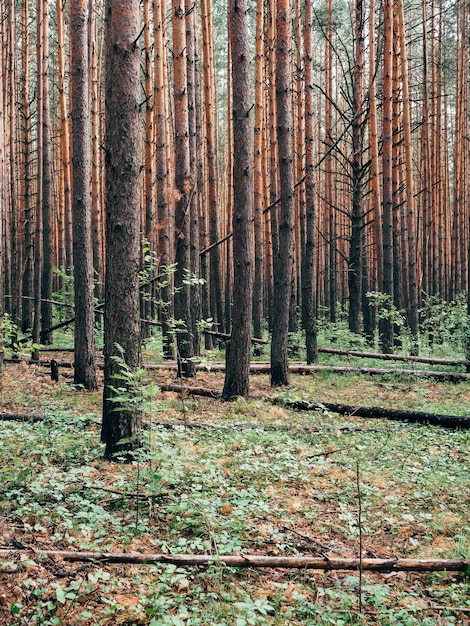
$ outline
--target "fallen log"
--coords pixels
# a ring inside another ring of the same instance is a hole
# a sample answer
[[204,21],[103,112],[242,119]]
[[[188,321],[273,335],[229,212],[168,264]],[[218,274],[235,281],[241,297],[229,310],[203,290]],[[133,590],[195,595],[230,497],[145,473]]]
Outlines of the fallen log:
[[[457,382],[470,380],[470,373],[464,373],[448,372],[425,370],[406,370],[391,368],[375,368],[353,367],[327,366],[295,364],[289,365],[289,373],[308,374],[314,374],[320,372],[330,372],[340,374],[363,374],[375,376],[391,375],[430,378],[452,382]],[[202,371],[225,372],[225,364],[218,362],[206,364],[196,364],[196,371]],[[250,374],[270,374],[270,364],[266,362],[252,362],[250,365]],[[50,360],[36,360],[4,359],[4,363],[10,363],[17,364],[23,362],[33,365],[38,365],[46,367],[50,367]],[[156,364],[144,364],[144,368],[150,370],[177,370],[177,364],[173,362],[172,363]],[[58,362],[58,366],[62,368],[74,368],[73,363],[65,362]],[[103,369],[103,363],[96,363],[97,368]]]
[[453,428],[470,429],[470,417],[440,414],[427,412],[399,410],[376,407],[353,406],[326,402],[296,401],[291,401],[281,398],[272,398],[273,404],[279,404],[295,410],[316,410],[324,408],[332,412],[340,414],[364,418],[383,419],[429,424],[442,426],[448,428]]
[[[221,339],[225,341],[230,341],[231,339],[231,334],[224,333],[216,331],[208,330],[204,330],[203,332],[208,335]],[[266,340],[260,338],[252,337],[250,342],[257,344],[268,345],[270,342]]]
[[382,353],[363,352],[350,350],[344,350],[328,348],[318,348],[318,353],[333,354],[343,356],[352,356],[362,358],[370,358],[380,360],[404,361],[421,363],[447,365],[450,366],[467,366],[469,361],[463,360],[455,360],[442,358],[407,355],[386,354]]
[[43,421],[47,419],[46,415],[34,414],[29,414],[0,412],[0,421],[9,421],[32,422],[34,423]]
[[162,383],[158,385],[161,391],[168,392],[177,392],[182,394],[193,395],[198,395],[210,397],[215,398],[220,398],[221,395],[219,391],[214,390],[207,388],[187,386],[182,385],[178,384],[164,384]]
[[[453,382],[468,380],[470,381],[470,374],[464,373],[448,372],[425,370],[406,370],[391,368],[372,368],[310,365],[296,364],[289,365],[289,372],[301,374],[314,374],[320,372],[329,372],[341,374],[353,374],[410,376],[416,377],[431,378]],[[252,362],[250,365],[250,373],[255,374],[270,374],[270,364],[266,362]],[[197,364],[195,368],[199,371],[208,371],[221,372],[225,371],[225,364],[218,362],[212,362],[207,365]],[[152,370],[170,370],[178,368],[175,363],[167,363],[163,364],[151,364],[143,366],[147,369]]]
[[0,549],[0,557],[7,559],[23,554],[62,559],[69,562],[95,562],[141,564],[167,563],[182,566],[201,566],[220,563],[232,567],[279,568],[331,570],[363,570],[383,572],[404,571],[422,572],[439,571],[468,571],[470,564],[470,559],[439,559],[349,558],[266,556],[254,554],[230,555],[210,555],[142,553],[76,551],[29,549],[5,549]]

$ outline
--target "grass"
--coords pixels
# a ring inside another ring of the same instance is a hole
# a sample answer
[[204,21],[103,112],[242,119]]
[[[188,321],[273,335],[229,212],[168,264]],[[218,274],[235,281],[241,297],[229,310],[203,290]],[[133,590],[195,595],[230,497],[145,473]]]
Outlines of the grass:
[[[470,612],[470,578],[452,573],[420,574],[408,573],[380,574],[364,572],[360,582],[358,573],[273,570],[235,570],[221,565],[199,568],[66,563],[41,558],[40,549],[78,549],[181,553],[358,556],[360,537],[364,556],[426,558],[470,557],[470,474],[468,470],[469,433],[411,424],[337,416],[321,410],[297,413],[268,401],[272,394],[267,376],[252,376],[252,398],[231,403],[174,394],[158,394],[148,415],[152,422],[148,448],[138,463],[120,466],[103,461],[99,439],[100,395],[75,390],[67,383],[52,384],[35,370],[17,365],[6,367],[2,400],[3,410],[45,414],[44,422],[0,422],[0,535],[3,546],[28,545],[37,550],[26,557],[13,556],[0,566],[0,620],[1,624],[126,625],[221,625],[342,624],[431,625],[464,624]],[[292,377],[292,387],[283,394],[307,396],[315,400],[464,414],[470,398],[470,385],[430,381],[324,374]],[[221,389],[224,374],[209,372],[198,374],[197,385]],[[201,428],[165,427],[161,422],[197,421]],[[361,533],[359,527],[358,470],[361,496]],[[156,381],[168,382],[170,376],[160,372]]]

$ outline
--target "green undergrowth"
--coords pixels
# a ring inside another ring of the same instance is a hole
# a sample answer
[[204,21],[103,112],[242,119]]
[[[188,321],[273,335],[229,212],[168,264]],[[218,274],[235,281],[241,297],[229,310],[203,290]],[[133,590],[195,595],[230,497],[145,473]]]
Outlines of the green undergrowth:
[[[99,411],[95,396],[72,390],[67,384],[43,385],[34,406],[47,417],[42,422],[0,422],[0,536],[3,547],[23,546],[35,549],[24,556],[12,553],[0,563],[0,622],[8,625],[25,624],[233,625],[330,624],[439,625],[464,624],[470,612],[470,578],[458,573],[399,573],[387,574],[306,570],[232,569],[220,564],[194,568],[169,565],[122,565],[69,563],[41,557],[41,550],[80,550],[227,555],[252,553],[263,555],[357,557],[361,541],[363,557],[470,558],[470,473],[468,467],[469,433],[427,426],[338,416],[321,409],[300,413],[271,403],[264,388],[255,385],[253,399],[226,403],[212,399],[157,395],[147,416],[145,434],[147,446],[135,463],[124,465],[105,463],[99,437]],[[293,376],[293,386],[285,395],[362,404],[464,413],[468,386],[335,376]],[[3,392],[3,403],[18,406],[20,389],[12,375]],[[193,427],[168,424],[187,419]],[[204,379],[206,385],[221,378]]]

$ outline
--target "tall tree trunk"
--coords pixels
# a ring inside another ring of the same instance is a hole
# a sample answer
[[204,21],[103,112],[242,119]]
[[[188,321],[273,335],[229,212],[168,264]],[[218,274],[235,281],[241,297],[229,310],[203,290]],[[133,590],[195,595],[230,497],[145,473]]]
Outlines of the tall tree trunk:
[[[216,135],[215,92],[215,72],[213,20],[212,0],[201,0],[203,48],[203,75],[205,118],[206,130],[205,134],[208,184],[207,192],[208,196],[209,228],[210,244],[213,244],[219,240],[220,236],[219,209],[218,204],[218,187],[216,153]],[[219,324],[219,330],[224,330],[221,259],[220,246],[214,246],[209,253],[209,284],[211,308],[211,313],[215,324]]]
[[22,65],[21,96],[21,144],[22,148],[21,171],[21,178],[23,186],[22,200],[23,206],[23,250],[22,287],[21,291],[23,296],[21,330],[25,332],[32,327],[33,265],[33,233],[32,222],[33,216],[32,205],[33,199],[32,195],[31,138],[31,113],[29,87],[29,0],[23,0],[22,7]]
[[326,59],[325,86],[325,148],[327,152],[325,160],[325,188],[324,195],[326,204],[325,208],[326,228],[328,248],[328,255],[327,260],[328,270],[325,274],[325,291],[328,295],[329,318],[332,323],[336,323],[337,285],[336,232],[337,228],[334,201],[334,181],[333,176],[334,166],[332,150],[333,140],[333,74],[334,70],[333,63],[333,15],[332,0],[327,0],[327,26],[325,55]]
[[276,50],[276,99],[278,139],[280,194],[279,229],[279,249],[274,261],[274,301],[271,354],[271,386],[289,385],[287,348],[290,300],[292,283],[294,244],[294,197],[291,80],[291,45],[292,41],[291,22],[291,9],[289,0],[278,0],[276,16],[277,33]]
[[61,130],[60,141],[62,192],[60,202],[60,210],[59,239],[62,250],[59,251],[59,258],[63,263],[58,262],[70,271],[74,262],[73,258],[72,207],[72,199],[71,176],[69,124],[68,119],[69,114],[66,96],[66,59],[64,25],[65,24],[64,11],[65,0],[57,0],[56,5],[58,32],[58,76],[60,111],[60,126]]
[[82,385],[89,390],[97,390],[95,366],[93,333],[94,327],[92,247],[91,242],[90,154],[90,90],[88,56],[88,0],[70,0],[71,81],[73,153],[73,236],[75,324],[74,341],[74,383]]
[[383,197],[383,219],[382,223],[383,239],[383,290],[388,299],[384,302],[382,316],[380,320],[380,340],[382,351],[386,353],[391,353],[393,349],[393,330],[391,316],[391,308],[393,304],[393,224],[392,220],[393,210],[392,168],[393,162],[393,65],[393,0],[385,0],[384,9],[384,58],[383,81],[383,112],[382,135],[382,165]]
[[[154,232],[154,194],[155,190],[154,179],[154,156],[153,91],[152,77],[150,19],[150,0],[144,0],[143,5],[144,39],[143,63],[145,106],[144,162],[143,173],[143,211],[144,237],[151,251],[155,248],[152,239]],[[152,318],[152,293],[154,289],[154,283],[148,280],[148,284],[143,287],[141,293],[141,306],[143,319],[148,320]],[[145,323],[142,327],[143,337],[150,337],[150,325]],[[147,255],[143,254],[143,266],[147,271],[151,271],[146,260]]]
[[[102,184],[100,179],[101,129],[101,123],[99,94],[101,87],[99,83],[99,73],[98,32],[95,0],[89,0],[90,28],[89,45],[91,96],[91,131],[92,135],[91,144],[92,159],[91,164],[91,219],[94,275],[95,282],[94,287],[95,298],[101,303],[103,299],[104,270],[103,265],[103,222],[102,199]],[[96,316],[95,321],[101,324],[102,316]]]
[[408,68],[406,49],[404,14],[404,5],[403,0],[398,0],[397,7],[402,77],[403,101],[403,128],[404,136],[403,140],[405,153],[406,197],[406,221],[408,242],[408,265],[407,270],[409,299],[408,318],[412,339],[411,354],[418,354],[418,337],[419,325],[418,312],[419,304],[417,266],[417,246],[415,222],[414,176],[411,129],[411,106],[409,89]]
[[[254,203],[253,207],[254,217],[254,244],[255,248],[253,296],[253,332],[255,337],[262,337],[263,330],[264,304],[263,298],[264,272],[264,228],[263,217],[264,201],[263,152],[263,140],[266,131],[265,124],[265,108],[264,91],[265,87],[264,56],[264,0],[258,0],[256,4],[256,43],[255,66],[255,111],[254,134],[254,160],[253,164],[254,174]],[[255,352],[260,353],[260,347],[255,347]]]
[[269,330],[273,331],[273,310],[275,302],[274,291],[274,272],[275,260],[279,253],[279,208],[276,202],[279,195],[279,167],[278,150],[276,100],[276,26],[277,0],[269,0],[269,8],[267,12],[268,52],[267,56],[269,87],[269,172],[270,179],[269,184],[269,204],[271,208],[268,214],[269,220],[269,230],[270,238],[266,237],[267,252],[266,259],[268,265],[266,274],[269,278],[268,289],[269,305],[268,309],[269,317]]
[[302,258],[302,302],[303,322],[306,340],[307,364],[316,363],[318,358],[316,319],[316,292],[314,288],[315,278],[315,242],[316,220],[316,174],[314,161],[315,151],[314,145],[315,139],[314,127],[315,123],[315,116],[313,73],[313,0],[305,0],[304,11],[304,65],[305,87],[305,208],[306,215],[305,224],[305,248]]
[[375,14],[375,0],[371,0],[369,11],[369,113],[368,122],[369,150],[371,166],[370,201],[370,205],[372,209],[373,221],[374,249],[376,260],[376,278],[378,291],[383,291],[383,255],[382,220],[382,208],[380,180],[379,148],[378,135],[376,81],[377,72],[376,51],[375,47],[376,43]]
[[133,450],[140,446],[141,416],[139,411],[122,402],[112,402],[114,394],[112,387],[125,387],[131,396],[133,392],[131,381],[121,380],[116,381],[115,376],[121,374],[123,368],[113,357],[120,356],[120,349],[131,374],[141,366],[141,349],[139,293],[140,248],[141,152],[140,95],[139,0],[128,0],[124,3],[113,0],[107,0],[105,11],[106,65],[105,69],[106,93],[106,250],[104,376],[103,413],[101,440],[106,444],[105,457],[111,460],[122,458],[133,459]]
[[354,34],[354,64],[353,87],[352,130],[352,153],[351,157],[352,179],[351,183],[352,188],[351,229],[348,271],[349,303],[348,319],[350,332],[360,334],[360,322],[362,273],[362,240],[364,205],[364,184],[365,170],[363,162],[365,113],[364,108],[364,63],[365,59],[364,42],[364,5],[363,0],[356,0],[355,5]]
[[191,335],[192,323],[191,317],[190,286],[187,280],[187,273],[190,268],[190,217],[189,213],[195,181],[192,177],[190,168],[189,131],[186,31],[185,6],[184,0],[173,0],[172,9],[173,40],[174,90],[175,139],[175,184],[178,195],[175,208],[175,258],[176,262],[174,307],[176,322],[178,326],[176,334],[177,344],[178,376],[191,377],[195,375],[194,353]]
[[[166,119],[167,115],[166,96],[168,85],[164,62],[165,52],[165,43],[164,0],[155,0],[154,5],[154,122],[155,146],[155,164],[157,207],[158,231],[158,240],[159,270],[164,273],[172,261],[171,256],[171,247],[172,227],[170,218],[169,179],[169,174],[167,166],[167,140]],[[169,272],[163,279],[160,293],[161,299],[160,317],[162,322],[163,350],[165,358],[173,358],[173,339],[169,322],[173,311],[172,283],[173,277]]]
[[[0,62],[0,276],[3,277],[4,273],[4,266],[5,240],[4,225],[6,208],[5,169],[5,131],[4,108],[3,98],[4,90],[4,86],[3,63]],[[5,300],[4,281],[0,280],[0,328],[2,327],[5,308]],[[0,388],[1,390],[3,379],[3,364],[4,360],[3,339],[3,331],[0,331]]]
[[42,124],[40,130],[42,134],[42,193],[41,197],[42,209],[42,225],[43,229],[42,248],[43,265],[42,270],[41,293],[41,341],[47,344],[52,343],[52,334],[49,330],[52,326],[53,319],[52,314],[53,266],[53,254],[54,250],[53,241],[53,184],[52,135],[50,101],[49,70],[49,6],[47,0],[43,0],[41,4],[42,14],[42,54],[41,75],[40,79],[42,83]]
[[198,328],[198,324],[201,319],[201,289],[198,280],[200,276],[199,232],[198,197],[199,193],[197,175],[197,152],[196,133],[197,129],[196,118],[196,112],[200,105],[200,99],[197,87],[198,58],[197,49],[196,15],[193,0],[186,0],[186,30],[187,52],[188,100],[189,142],[190,156],[190,169],[192,173],[194,190],[191,197],[188,209],[188,216],[190,223],[189,231],[190,235],[190,264],[189,269],[195,280],[191,287],[191,337],[193,344],[193,355],[200,355],[200,334]]
[[222,397],[227,400],[240,396],[248,397],[252,318],[253,256],[253,150],[251,138],[250,109],[250,48],[249,43],[248,0],[231,0],[229,6],[229,31],[232,65],[232,86],[233,142],[237,149],[237,154],[233,162],[233,214],[232,221],[233,243],[233,290],[236,295],[232,304],[231,341],[227,346],[227,367]]
[[[35,345],[39,344],[41,339],[40,335],[41,323],[41,292],[43,257],[42,252],[43,231],[42,208],[43,186],[43,159],[42,155],[43,147],[43,138],[42,127],[43,109],[42,105],[43,95],[43,82],[41,78],[43,61],[43,23],[42,0],[37,0],[36,5],[37,26],[36,31],[36,48],[37,82],[37,169],[36,192],[34,236],[34,311],[32,339]],[[33,358],[38,358],[37,349],[32,354]]]
[[[17,171],[18,151],[16,113],[17,95],[17,56],[15,8],[13,0],[8,2],[8,39],[7,52],[8,56],[7,71],[7,78],[8,141],[9,191],[9,206],[10,238],[9,255],[10,277],[9,284],[10,306],[9,306],[11,318],[16,327],[19,321],[19,298],[20,294],[19,265],[20,252],[19,239],[19,212]],[[16,331],[13,330],[12,345],[16,343]]]

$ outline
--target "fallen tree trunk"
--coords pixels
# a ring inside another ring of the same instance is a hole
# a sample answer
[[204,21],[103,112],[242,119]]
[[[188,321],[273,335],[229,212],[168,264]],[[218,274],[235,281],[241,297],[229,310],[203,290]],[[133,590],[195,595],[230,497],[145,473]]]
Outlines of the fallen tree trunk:
[[327,348],[318,348],[318,353],[333,354],[343,356],[351,356],[363,358],[371,358],[381,360],[406,361],[411,362],[446,365],[451,366],[467,366],[469,361],[463,360],[456,360],[441,358],[406,355],[401,355],[377,353],[365,352]]
[[438,414],[427,412],[397,410],[378,407],[372,407],[354,406],[325,402],[293,401],[277,398],[273,398],[273,402],[295,410],[315,410],[325,408],[331,412],[363,418],[384,419],[430,424],[442,426],[448,428],[453,428],[470,429],[470,417],[450,415]]
[[[293,373],[308,374],[314,374],[320,372],[329,372],[341,374],[393,375],[400,376],[410,376],[428,378],[434,378],[454,382],[466,380],[470,380],[470,374],[462,373],[448,372],[425,370],[406,370],[391,368],[375,368],[305,365],[297,363],[289,365],[289,372]],[[255,374],[270,374],[270,364],[266,362],[252,362],[250,365],[250,373]],[[218,362],[207,365],[196,365],[197,371],[225,371],[225,364]],[[167,363],[163,364],[153,364],[145,365],[144,367],[151,370],[167,370],[176,369],[176,363]]]
[[[224,333],[216,331],[204,330],[203,332],[208,335],[221,339],[224,341],[231,341],[231,334]],[[257,344],[267,345],[271,342],[260,338],[252,337],[250,342]]]
[[253,554],[231,555],[208,555],[141,553],[47,550],[33,549],[28,550],[14,549],[0,549],[0,557],[5,558],[12,557],[19,554],[32,554],[53,558],[59,558],[69,562],[97,562],[139,564],[167,563],[182,566],[197,566],[221,563],[231,567],[280,568],[331,570],[364,570],[384,572],[403,571],[425,572],[436,571],[467,571],[470,567],[470,560],[464,559],[435,559],[351,558],[331,558],[267,556]]
[[32,414],[12,413],[0,412],[0,421],[9,421],[32,422],[40,422],[45,420],[48,418],[44,415],[36,414]]
[[158,385],[161,391],[172,392],[177,392],[182,394],[193,395],[198,395],[210,397],[215,398],[220,398],[221,395],[220,392],[207,388],[197,387],[185,386],[178,384],[162,384],[164,383]]
[[[470,373],[460,373],[425,370],[406,370],[391,368],[375,368],[353,367],[327,366],[295,364],[290,364],[289,369],[290,373],[309,374],[314,374],[320,372],[330,372],[340,374],[345,374],[388,375],[422,377],[425,378],[434,378],[451,382],[456,382],[470,380]],[[252,362],[250,365],[250,373],[255,374],[270,374],[270,364],[265,362]],[[217,362],[208,364],[197,364],[195,368],[199,371],[204,371],[225,372],[225,364]],[[34,365],[49,367],[51,362],[47,360],[33,360],[5,359],[4,363],[11,363],[15,364],[23,362]],[[150,370],[177,370],[177,363],[165,363],[163,364],[144,364],[144,368]],[[67,362],[59,362],[58,366],[64,368],[74,368],[73,363]],[[98,363],[95,366],[102,369],[104,364]]]

